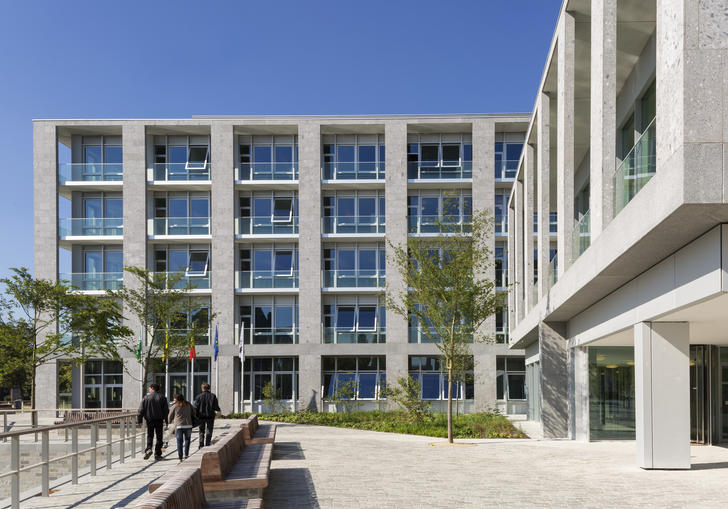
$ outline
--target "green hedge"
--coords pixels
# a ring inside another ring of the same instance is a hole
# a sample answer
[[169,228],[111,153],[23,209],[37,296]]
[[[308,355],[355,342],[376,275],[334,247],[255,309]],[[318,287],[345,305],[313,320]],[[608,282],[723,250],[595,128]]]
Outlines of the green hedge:
[[[431,413],[427,419],[420,422],[412,421],[405,412],[393,411],[366,411],[331,413],[322,413],[306,411],[273,414],[257,414],[260,420],[290,423],[327,426],[438,437],[447,438],[447,415],[440,413]],[[504,416],[495,412],[482,412],[453,416],[453,432],[455,438],[529,438],[517,428]],[[230,414],[228,418],[247,418],[251,413]]]

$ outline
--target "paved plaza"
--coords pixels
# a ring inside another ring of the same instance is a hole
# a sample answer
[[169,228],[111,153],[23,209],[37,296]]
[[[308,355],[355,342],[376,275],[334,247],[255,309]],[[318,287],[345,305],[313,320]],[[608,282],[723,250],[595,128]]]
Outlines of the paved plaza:
[[[432,438],[343,429],[279,424],[272,465],[270,486],[266,491],[265,508],[309,508],[526,507],[692,507],[725,507],[728,503],[728,449],[706,446],[693,446],[692,451],[693,470],[688,471],[645,471],[635,467],[634,442],[604,442],[588,443],[568,441],[508,440],[462,440],[457,447],[433,446]],[[138,459],[119,466],[91,481],[86,476],[78,486],[67,486],[47,499],[37,498],[23,505],[30,508],[99,508],[122,507],[145,492],[147,484],[176,464],[176,452],[172,447],[166,461],[154,463]],[[218,430],[231,421],[218,421]]]

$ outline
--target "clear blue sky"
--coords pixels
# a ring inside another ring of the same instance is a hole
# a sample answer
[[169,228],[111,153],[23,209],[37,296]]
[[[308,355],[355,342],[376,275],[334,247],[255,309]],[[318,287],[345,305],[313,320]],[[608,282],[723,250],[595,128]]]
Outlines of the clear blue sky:
[[531,111],[561,0],[367,0],[208,1],[3,1],[3,27],[0,31],[0,148],[0,225],[2,238],[9,240],[0,251],[0,276],[7,274],[8,266],[32,266],[32,118],[82,118],[187,117],[197,114],[354,114],[523,112]]

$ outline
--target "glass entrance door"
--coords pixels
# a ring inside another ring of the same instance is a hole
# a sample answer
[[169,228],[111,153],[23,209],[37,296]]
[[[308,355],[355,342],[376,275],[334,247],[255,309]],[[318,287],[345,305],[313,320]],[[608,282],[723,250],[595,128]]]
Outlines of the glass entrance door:
[[720,386],[720,396],[721,420],[720,418],[721,424],[720,441],[724,443],[728,443],[728,347],[720,347],[720,378],[719,382]]
[[710,347],[705,345],[691,345],[690,350],[690,409],[691,431],[691,443],[707,444],[711,442],[710,409],[711,404],[710,361]]

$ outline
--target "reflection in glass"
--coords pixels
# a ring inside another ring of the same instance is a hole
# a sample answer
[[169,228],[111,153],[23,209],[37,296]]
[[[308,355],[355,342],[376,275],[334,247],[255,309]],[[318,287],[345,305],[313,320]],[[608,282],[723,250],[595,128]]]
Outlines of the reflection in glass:
[[635,400],[634,377],[634,347],[589,347],[589,388],[590,436],[591,440],[612,439],[635,439],[635,413],[634,404]]

